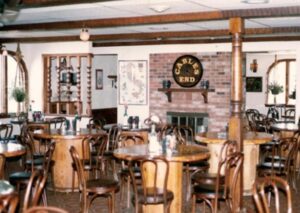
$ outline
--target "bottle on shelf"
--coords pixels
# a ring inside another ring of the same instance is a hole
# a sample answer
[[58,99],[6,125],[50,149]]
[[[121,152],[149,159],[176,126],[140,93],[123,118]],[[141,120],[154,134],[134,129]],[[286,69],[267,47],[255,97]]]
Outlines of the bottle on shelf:
[[128,106],[129,105],[125,104],[124,109],[123,121],[123,125],[126,126],[128,125],[128,116],[127,109],[128,111]]

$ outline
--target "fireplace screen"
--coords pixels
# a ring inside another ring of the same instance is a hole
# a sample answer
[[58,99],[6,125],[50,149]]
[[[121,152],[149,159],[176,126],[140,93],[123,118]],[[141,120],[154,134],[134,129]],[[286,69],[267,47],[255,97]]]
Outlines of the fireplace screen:
[[191,127],[194,131],[194,133],[199,133],[203,131],[207,130],[208,124],[208,114],[206,113],[196,113],[176,112],[167,112],[167,122],[172,124],[179,125],[187,125]]

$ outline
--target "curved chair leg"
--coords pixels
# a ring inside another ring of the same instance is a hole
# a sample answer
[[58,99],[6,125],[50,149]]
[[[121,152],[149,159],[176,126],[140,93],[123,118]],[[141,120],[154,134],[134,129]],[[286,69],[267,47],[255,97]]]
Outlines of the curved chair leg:
[[192,206],[191,213],[195,213],[196,207],[196,197],[193,193],[192,196]]

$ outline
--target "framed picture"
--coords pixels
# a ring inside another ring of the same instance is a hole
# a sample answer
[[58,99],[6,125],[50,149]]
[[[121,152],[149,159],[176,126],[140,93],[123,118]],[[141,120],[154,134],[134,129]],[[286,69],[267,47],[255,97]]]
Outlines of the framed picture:
[[118,78],[119,86],[119,104],[124,105],[143,105],[147,104],[147,60],[131,60],[129,61],[119,61],[119,75],[120,81]]
[[103,70],[101,69],[96,69],[96,74],[95,78],[96,82],[95,80],[96,89],[99,90],[103,89]]
[[262,77],[246,77],[246,92],[262,92]]

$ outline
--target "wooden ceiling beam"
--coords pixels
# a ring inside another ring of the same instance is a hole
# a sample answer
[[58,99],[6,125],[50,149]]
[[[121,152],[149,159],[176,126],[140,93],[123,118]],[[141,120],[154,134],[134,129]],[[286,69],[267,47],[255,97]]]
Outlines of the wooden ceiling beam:
[[0,28],[0,31],[15,30],[37,30],[70,29],[80,28],[83,26],[90,28],[102,28],[107,27],[128,26],[139,25],[160,24],[171,23],[194,22],[214,20],[226,20],[233,17],[250,18],[274,17],[295,16],[300,15],[300,6],[296,6],[294,7],[266,8],[257,9],[237,10],[216,11],[206,12],[188,13],[172,14],[149,16],[131,17],[104,19],[83,20],[75,21],[52,22],[46,23],[20,24],[18,25],[7,25]]
[[100,2],[117,1],[115,0],[22,0],[22,2],[20,6],[20,8],[33,8],[40,7],[55,6],[59,6],[76,4],[80,4],[95,3]]
[[[97,40],[101,41],[106,40],[106,41],[115,40],[130,40],[132,41],[140,39],[141,40],[158,40],[168,39],[191,38],[210,37],[214,38],[224,36],[228,36],[228,30],[224,29],[219,30],[212,30],[190,31],[183,31],[167,32],[145,33],[117,34],[95,35],[90,35],[90,41],[97,41]],[[0,38],[0,42],[6,43],[19,42],[48,42],[71,41],[80,41],[79,36],[64,36],[42,37],[18,38]],[[255,28],[245,29],[245,35],[247,36],[264,35],[268,36],[269,35],[279,34],[286,33],[284,34],[293,33],[300,33],[300,27],[280,27],[276,28]]]

